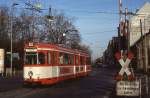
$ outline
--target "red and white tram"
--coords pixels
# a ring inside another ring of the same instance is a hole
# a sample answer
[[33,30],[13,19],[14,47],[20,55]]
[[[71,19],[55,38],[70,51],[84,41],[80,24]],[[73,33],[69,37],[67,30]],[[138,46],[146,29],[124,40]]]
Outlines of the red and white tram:
[[90,61],[90,56],[86,53],[81,52],[77,50],[70,49],[61,47],[56,45],[47,44],[35,43],[27,43],[29,44],[25,44],[25,48],[24,69],[24,82],[27,83],[38,83],[44,85],[49,84],[53,84],[67,79],[74,78],[75,78],[88,75],[91,70]]

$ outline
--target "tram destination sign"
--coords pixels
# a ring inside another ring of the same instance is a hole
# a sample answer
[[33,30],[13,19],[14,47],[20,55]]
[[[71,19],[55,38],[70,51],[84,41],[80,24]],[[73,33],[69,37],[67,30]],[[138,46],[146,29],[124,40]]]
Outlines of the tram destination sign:
[[139,81],[118,81],[116,87],[116,92],[117,96],[139,96],[140,86],[139,85]]
[[35,48],[28,48],[24,50],[27,52],[36,52],[38,50]]

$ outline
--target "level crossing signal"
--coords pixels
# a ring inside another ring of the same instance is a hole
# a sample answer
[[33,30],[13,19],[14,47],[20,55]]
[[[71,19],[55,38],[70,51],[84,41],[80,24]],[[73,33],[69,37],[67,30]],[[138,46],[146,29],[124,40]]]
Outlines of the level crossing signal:
[[122,55],[122,53],[121,52],[117,52],[115,55],[116,58],[120,64],[122,68],[121,69],[115,78],[117,81],[125,80],[124,73],[126,74],[128,78],[126,79],[130,81],[131,80],[135,80],[135,78],[133,74],[129,69],[129,65],[133,57],[134,56],[132,52],[128,52],[127,54],[127,58],[126,55]]

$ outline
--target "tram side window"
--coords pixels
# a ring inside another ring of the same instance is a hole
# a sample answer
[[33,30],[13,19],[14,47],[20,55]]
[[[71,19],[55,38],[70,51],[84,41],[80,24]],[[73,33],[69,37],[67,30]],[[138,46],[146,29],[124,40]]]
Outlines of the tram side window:
[[79,64],[79,59],[77,55],[76,56],[76,64]]
[[64,55],[64,64],[69,64],[69,56],[66,52]]
[[25,58],[25,64],[30,64],[28,65],[33,64],[37,64],[37,54],[35,53],[26,53]]
[[54,51],[52,53],[52,64],[56,64],[57,60],[56,61],[57,53],[58,52]]
[[80,64],[83,65],[84,65],[84,57],[82,56],[80,56]]
[[38,53],[38,64],[45,64],[45,54],[43,53]]
[[62,53],[60,53],[59,56],[59,64],[64,64],[69,65],[70,64],[74,64],[74,58],[72,54]]
[[48,55],[47,60],[48,58],[47,62],[48,60],[48,64],[51,64],[51,55],[50,50],[47,55]]
[[63,53],[60,53],[59,56],[59,64],[63,64],[63,61],[64,57]]
[[71,53],[70,57],[70,61],[69,59],[70,63],[68,64],[72,64],[70,65],[74,64],[74,57]]
[[86,65],[90,65],[91,63],[91,61],[89,57],[87,57],[86,60]]

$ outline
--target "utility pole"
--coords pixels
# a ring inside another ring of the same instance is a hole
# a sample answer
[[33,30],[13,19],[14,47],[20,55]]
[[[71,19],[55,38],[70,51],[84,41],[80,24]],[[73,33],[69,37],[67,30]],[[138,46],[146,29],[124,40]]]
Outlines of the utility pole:
[[127,51],[130,51],[130,40],[128,39],[130,39],[129,26],[128,12],[128,8],[125,8],[125,35],[127,43],[126,41],[127,49]]
[[122,36],[123,36],[121,31],[122,27],[123,29],[122,24],[123,19],[122,14],[122,0],[119,0],[119,15],[120,19],[119,24],[119,35],[118,33],[119,37]]
[[[144,71],[148,72],[148,54],[147,41],[147,36],[145,36],[144,39],[144,55],[145,59],[144,57],[145,61],[145,66],[146,70]],[[146,24],[146,19],[144,19],[144,33],[147,33],[146,29],[146,25],[145,22]]]
[[[143,54],[144,50],[143,49],[144,45],[142,41],[142,45],[140,53],[142,58],[142,62],[140,59],[140,63],[142,66],[143,68],[144,62],[144,56]],[[142,24],[142,20],[140,18],[140,26],[141,36],[141,40],[143,40],[143,29],[142,26],[143,28]]]
[[[50,5],[49,8],[48,12],[49,12],[47,16],[46,14],[46,18],[48,21],[48,31],[50,34],[51,30],[49,29],[53,29],[50,27],[52,26],[51,22],[53,21],[52,11],[52,7]],[[57,39],[57,43],[58,41],[60,39]],[[52,42],[51,40],[50,42]]]
[[12,36],[13,30],[13,20],[14,14],[13,16],[14,11],[14,7],[19,4],[15,3],[13,3],[11,6],[11,21],[10,25],[11,23],[10,29],[11,33],[10,31],[10,37],[11,41],[10,46],[11,46],[10,53],[10,61],[11,73],[11,77],[13,73],[13,34]]
[[122,27],[123,29],[122,22],[123,24],[122,20],[123,22],[122,11],[122,0],[119,0],[119,18],[120,16],[119,25],[119,31],[118,35],[119,39],[119,50],[121,50],[121,36],[123,36],[122,33]]
[[52,9],[50,5],[49,9],[49,13],[50,14],[46,15],[46,17],[50,23],[51,22],[54,21],[54,16],[52,14]]
[[128,72],[125,72],[128,77],[126,78],[126,75],[125,77],[123,70],[124,72],[127,68],[128,70],[129,64],[127,66],[125,63],[125,65],[120,61],[119,61],[120,59],[120,57],[123,61],[123,62],[128,59],[130,58],[131,60],[133,57],[133,53],[129,51],[129,43],[128,45],[129,41],[129,30],[128,26],[129,28],[128,24],[129,26],[128,21],[128,10],[126,7],[125,12],[125,19],[123,19],[123,15],[124,13],[122,11],[122,0],[119,0],[119,13],[120,19],[119,28],[118,32],[119,31],[118,35],[119,39],[119,50],[120,51],[116,52],[115,56],[116,58],[122,66],[123,67],[120,71],[116,77],[116,80],[121,80],[123,79],[128,80],[126,79],[130,80],[134,79],[135,78],[134,76],[133,69],[131,73],[129,69]]
[[119,39],[120,43],[119,41],[119,47],[122,52],[123,53],[124,52],[125,54],[128,50],[129,52],[129,46],[130,48],[129,43],[129,27],[128,14],[128,10],[129,9],[125,8],[125,18],[123,21],[123,17],[122,4],[122,0],[119,0],[119,18],[120,16],[119,30],[118,36],[120,40]]
[[122,3],[122,0],[119,0],[119,15],[120,19],[119,24],[119,32],[118,36],[119,38],[119,49],[121,52],[121,57],[123,56],[123,52],[124,54],[126,49],[126,44],[125,31],[125,27],[124,29],[125,25],[125,21],[124,23],[123,18]]

